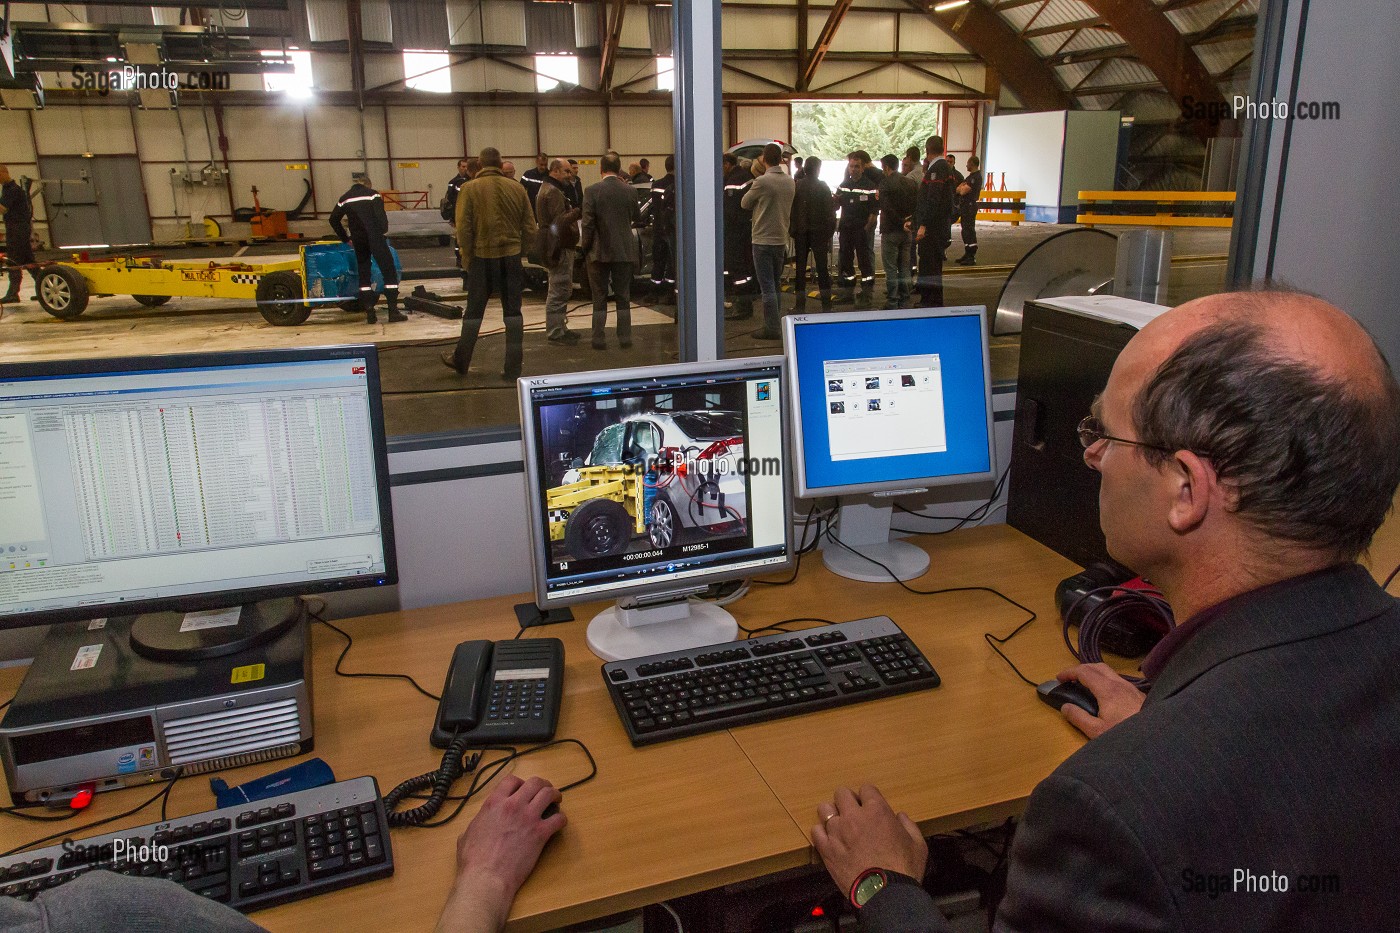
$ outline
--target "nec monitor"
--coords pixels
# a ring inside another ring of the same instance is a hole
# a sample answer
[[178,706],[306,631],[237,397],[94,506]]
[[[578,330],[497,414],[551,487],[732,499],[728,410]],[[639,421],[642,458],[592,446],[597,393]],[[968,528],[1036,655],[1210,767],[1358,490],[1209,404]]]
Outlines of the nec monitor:
[[773,357],[528,378],[519,383],[536,600],[542,609],[610,598],[618,604],[590,622],[587,643],[601,658],[615,660],[734,640],[738,628],[732,616],[716,606],[688,599],[715,583],[784,569],[792,561],[784,369],[781,358]]
[[[296,595],[397,582],[376,349],[370,345],[327,348],[0,364],[0,628],[145,614],[133,625],[132,648],[159,660],[174,660],[185,647],[203,658],[241,649],[286,629]],[[229,610],[191,618],[182,615],[197,610]]]
[[983,307],[946,308],[788,316],[784,323],[795,437],[796,494],[803,498],[842,497],[837,530],[823,547],[824,564],[834,571],[854,579],[875,582],[918,577],[928,568],[928,557],[917,547],[888,539],[892,494],[925,492],[929,486],[992,481],[996,470],[993,434],[986,313]]

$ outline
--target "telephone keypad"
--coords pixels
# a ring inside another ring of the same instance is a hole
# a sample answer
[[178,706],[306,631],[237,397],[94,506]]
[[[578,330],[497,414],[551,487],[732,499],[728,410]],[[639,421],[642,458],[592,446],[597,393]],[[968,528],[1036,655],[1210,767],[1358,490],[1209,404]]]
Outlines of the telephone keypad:
[[490,720],[541,720],[545,717],[547,679],[538,679],[498,681],[492,685],[486,718]]

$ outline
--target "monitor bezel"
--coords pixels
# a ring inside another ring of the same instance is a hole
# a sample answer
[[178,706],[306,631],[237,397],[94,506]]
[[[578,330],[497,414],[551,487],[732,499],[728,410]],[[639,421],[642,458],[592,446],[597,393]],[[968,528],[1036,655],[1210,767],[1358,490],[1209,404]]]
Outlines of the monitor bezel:
[[[520,378],[518,386],[524,465],[524,481],[536,605],[543,609],[626,598],[651,596],[707,584],[747,578],[756,575],[755,568],[720,569],[706,576],[677,581],[659,577],[656,581],[610,587],[606,592],[590,592],[585,594],[551,593],[547,590],[548,537],[544,518],[542,476],[539,464],[539,440],[531,402],[532,390],[644,379],[650,376],[665,378],[703,374],[721,377],[750,369],[777,368],[781,391],[786,393],[790,387],[785,359],[781,355],[603,370]],[[792,456],[790,409],[787,404],[780,405],[782,457],[783,461],[784,561],[763,567],[758,572],[765,575],[791,569],[794,559],[793,505],[791,496]]]
[[286,348],[30,362],[0,363],[0,380],[111,374],[115,373],[325,361],[360,358],[365,359],[381,536],[384,549],[385,571],[378,574],[335,578],[121,602],[93,604],[0,616],[0,631],[37,626],[166,611],[194,611],[235,606],[269,599],[392,585],[398,582],[389,471],[376,344],[364,344],[305,348]]
[[[785,359],[790,377],[789,406],[793,429],[795,463],[792,471],[796,497],[805,499],[907,490],[938,486],[953,486],[994,480],[998,476],[993,409],[986,306],[946,306],[948,307],[790,315],[783,318]],[[834,486],[810,486],[807,481],[796,330],[805,325],[848,323],[873,323],[882,321],[977,316],[981,334],[982,366],[989,468],[985,471]]]

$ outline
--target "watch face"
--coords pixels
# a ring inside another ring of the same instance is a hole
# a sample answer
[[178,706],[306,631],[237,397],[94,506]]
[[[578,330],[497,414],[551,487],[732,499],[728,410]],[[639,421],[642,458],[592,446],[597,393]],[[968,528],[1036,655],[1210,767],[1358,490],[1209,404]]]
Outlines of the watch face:
[[886,885],[886,878],[885,874],[878,870],[871,870],[862,876],[856,884],[853,899],[855,906],[862,907],[877,893]]

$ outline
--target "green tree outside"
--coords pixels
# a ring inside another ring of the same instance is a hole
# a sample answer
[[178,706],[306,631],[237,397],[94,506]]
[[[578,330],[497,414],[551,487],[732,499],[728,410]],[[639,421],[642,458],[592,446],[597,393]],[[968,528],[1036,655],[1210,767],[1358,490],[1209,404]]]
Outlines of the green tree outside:
[[900,158],[909,146],[915,145],[922,151],[928,136],[939,134],[939,107],[933,103],[884,102],[880,103],[846,102],[835,103],[813,102],[792,104],[793,145],[803,157],[814,155],[826,162],[833,160],[843,163],[849,152],[863,149],[877,162],[883,155],[892,154]]

